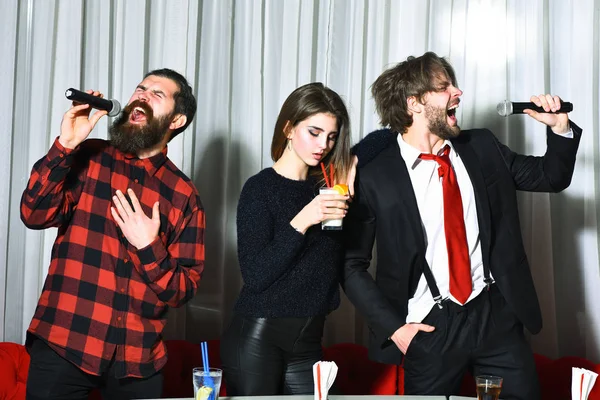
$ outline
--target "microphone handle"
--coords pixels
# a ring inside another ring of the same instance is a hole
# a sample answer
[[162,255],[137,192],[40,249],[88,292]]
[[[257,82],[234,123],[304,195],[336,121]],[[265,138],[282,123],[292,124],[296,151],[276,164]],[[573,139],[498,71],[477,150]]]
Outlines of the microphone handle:
[[[547,112],[541,107],[536,106],[533,102],[512,102],[512,114],[523,114],[524,109],[530,109],[537,112],[542,113],[551,113],[553,112]],[[558,111],[553,113],[566,113],[573,111],[573,104],[569,102],[565,102],[561,101],[561,107]]]
[[85,92],[80,91],[72,88],[68,88],[65,93],[66,98],[75,102],[83,104],[88,104],[92,107],[96,109],[103,110],[111,112],[113,108],[113,102],[109,100],[96,96],[91,95]]

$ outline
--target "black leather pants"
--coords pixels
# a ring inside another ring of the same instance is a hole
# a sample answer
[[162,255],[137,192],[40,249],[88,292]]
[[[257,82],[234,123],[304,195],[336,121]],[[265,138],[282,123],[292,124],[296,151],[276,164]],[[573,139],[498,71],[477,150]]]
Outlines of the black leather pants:
[[325,320],[324,316],[301,318],[251,318],[235,315],[230,325],[221,339],[221,358],[226,388],[228,396],[243,396],[297,394],[313,394],[314,388],[312,367],[315,362],[321,360],[322,354],[321,342]]

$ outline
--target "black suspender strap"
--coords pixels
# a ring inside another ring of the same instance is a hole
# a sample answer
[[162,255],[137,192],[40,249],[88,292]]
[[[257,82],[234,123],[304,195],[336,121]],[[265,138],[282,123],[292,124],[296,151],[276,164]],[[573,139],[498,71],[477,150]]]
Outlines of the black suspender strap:
[[[424,259],[422,266],[422,270],[429,288],[434,300],[439,308],[443,310],[442,300],[443,300],[436,282],[431,269],[426,261]],[[483,266],[484,270],[484,281],[486,284],[487,288],[486,290],[490,291],[490,285],[495,281],[490,277],[490,272],[488,267],[484,262]]]
[[489,291],[490,289],[490,285],[495,282],[494,281],[491,277],[489,268],[486,263],[483,263],[484,275],[484,281],[486,284],[487,290]]
[[428,286],[433,296],[433,298],[439,308],[443,309],[442,301],[442,297],[439,290],[432,272],[426,260],[423,260],[422,269]]

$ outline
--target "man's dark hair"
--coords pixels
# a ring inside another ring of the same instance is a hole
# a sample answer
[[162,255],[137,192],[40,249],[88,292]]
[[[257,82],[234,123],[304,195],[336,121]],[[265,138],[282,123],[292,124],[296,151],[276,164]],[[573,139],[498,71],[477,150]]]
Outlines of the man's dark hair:
[[410,56],[404,61],[385,71],[376,79],[371,88],[380,122],[384,126],[388,126],[395,131],[402,134],[412,125],[413,119],[408,110],[407,99],[413,96],[423,103],[425,93],[446,90],[440,84],[447,79],[457,88],[455,72],[447,60],[432,52],[428,52],[419,57]]
[[192,122],[196,112],[197,106],[196,100],[193,94],[193,91],[185,77],[177,72],[167,68],[166,68],[149,71],[144,77],[153,76],[163,77],[171,80],[176,83],[178,90],[174,95],[175,106],[174,107],[174,115],[179,114],[184,114],[187,118],[186,123],[181,127],[173,132],[173,133],[169,140],[171,140],[186,129]]

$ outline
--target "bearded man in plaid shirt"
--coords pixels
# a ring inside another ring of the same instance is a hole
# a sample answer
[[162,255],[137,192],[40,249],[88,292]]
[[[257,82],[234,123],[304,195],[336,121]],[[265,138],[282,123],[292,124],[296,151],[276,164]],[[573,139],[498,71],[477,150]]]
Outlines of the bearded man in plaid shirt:
[[[58,227],[47,278],[27,335],[27,344],[31,357],[27,386],[27,399],[86,399],[93,388],[100,388],[104,398],[117,399],[160,397],[163,383],[160,371],[166,362],[166,351],[162,336],[169,308],[182,306],[195,295],[204,267],[204,239],[205,217],[198,193],[192,182],[167,158],[167,143],[191,123],[196,111],[196,101],[187,80],[177,72],[167,69],[149,72],[137,87],[127,106],[110,128],[110,141],[86,138],[106,111],[91,113],[87,104],[73,104],[63,117],[60,134],[46,155],[35,164],[21,201],[21,219],[31,229]],[[99,92],[87,91],[96,96],[102,96]]]

